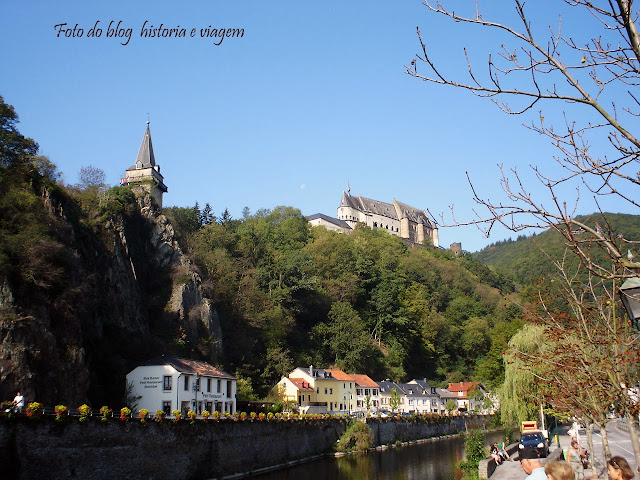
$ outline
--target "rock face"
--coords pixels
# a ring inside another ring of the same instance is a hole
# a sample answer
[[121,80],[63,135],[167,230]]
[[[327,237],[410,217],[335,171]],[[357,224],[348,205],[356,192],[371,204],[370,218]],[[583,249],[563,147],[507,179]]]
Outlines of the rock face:
[[[203,294],[199,275],[176,241],[173,228],[148,194],[143,193],[129,208],[89,227],[79,219],[78,206],[61,193],[42,189],[42,204],[50,223],[50,235],[29,249],[28,256],[30,270],[7,278],[0,277],[0,400],[11,400],[19,389],[27,402],[36,400],[50,406],[60,403],[72,406],[91,401],[93,407],[123,405],[125,375],[140,362],[164,352],[197,357],[216,363],[221,343],[220,323],[214,307]],[[28,273],[30,282],[23,281]]]

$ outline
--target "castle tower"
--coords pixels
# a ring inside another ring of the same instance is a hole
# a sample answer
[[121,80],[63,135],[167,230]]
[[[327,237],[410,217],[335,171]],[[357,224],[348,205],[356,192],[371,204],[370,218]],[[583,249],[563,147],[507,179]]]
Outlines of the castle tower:
[[125,185],[129,184],[139,186],[145,191],[151,194],[160,208],[162,208],[162,195],[167,192],[167,188],[163,182],[163,177],[160,172],[160,167],[156,164],[152,144],[149,125],[150,121],[147,121],[147,126],[137,158],[136,163],[131,167],[126,170],[126,177],[120,181],[121,185]]

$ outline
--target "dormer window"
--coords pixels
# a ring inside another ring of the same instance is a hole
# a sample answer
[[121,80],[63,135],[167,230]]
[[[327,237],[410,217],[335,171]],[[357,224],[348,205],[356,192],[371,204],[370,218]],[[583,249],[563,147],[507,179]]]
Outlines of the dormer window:
[[136,164],[136,169],[142,169],[142,163],[141,161],[137,161]]

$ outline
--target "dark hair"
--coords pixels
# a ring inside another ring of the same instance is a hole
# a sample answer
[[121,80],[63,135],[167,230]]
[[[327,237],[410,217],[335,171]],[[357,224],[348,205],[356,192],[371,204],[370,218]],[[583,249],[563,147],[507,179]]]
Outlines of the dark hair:
[[608,461],[608,465],[609,465],[616,469],[621,471],[622,476],[625,480],[629,480],[634,477],[634,474],[625,458],[618,456],[614,456]]

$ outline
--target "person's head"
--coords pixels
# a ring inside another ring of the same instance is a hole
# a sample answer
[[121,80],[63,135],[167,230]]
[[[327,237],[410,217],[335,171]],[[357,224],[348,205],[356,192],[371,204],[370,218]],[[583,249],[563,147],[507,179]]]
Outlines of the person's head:
[[553,461],[546,464],[544,468],[545,473],[547,476],[547,480],[574,480],[574,473],[573,469],[569,463],[565,461]]
[[531,449],[523,449],[519,454],[520,464],[521,468],[529,475],[534,469],[542,467],[540,460],[538,457],[537,452]]
[[579,446],[578,442],[574,440],[572,440],[570,446],[571,444],[572,449],[577,450]]
[[629,480],[634,477],[634,474],[630,467],[628,463],[623,457],[619,456],[613,456],[608,462],[608,473],[609,477],[613,480]]

